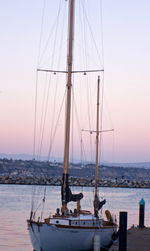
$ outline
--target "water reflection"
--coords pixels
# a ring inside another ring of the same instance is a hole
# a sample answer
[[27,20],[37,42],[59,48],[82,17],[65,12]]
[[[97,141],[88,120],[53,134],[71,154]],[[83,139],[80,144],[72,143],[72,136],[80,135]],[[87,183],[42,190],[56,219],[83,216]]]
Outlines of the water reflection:
[[[26,220],[29,216],[31,205],[32,193],[34,189],[36,192],[35,196],[36,200],[37,206],[42,199],[44,192],[44,186],[36,186],[36,189],[31,186],[19,185],[0,185],[0,250],[5,251],[28,251],[33,250],[32,248],[27,230]],[[118,219],[119,215],[119,211],[128,211],[128,227],[134,224],[138,226],[138,213],[139,207],[138,203],[142,197],[145,199],[146,205],[146,212],[145,225],[150,227],[150,202],[149,189],[106,188],[100,188],[100,197],[106,198],[107,202],[102,211],[103,215],[106,208],[110,210]],[[60,187],[51,187],[46,187],[46,195],[45,216],[46,216],[55,211],[56,208],[61,206],[60,193]],[[82,209],[92,210],[93,204],[93,195],[94,191],[93,188],[88,188],[74,187],[73,192],[84,192],[84,198],[82,201]],[[69,207],[73,209],[75,204],[70,203]],[[40,215],[40,209],[39,212]]]

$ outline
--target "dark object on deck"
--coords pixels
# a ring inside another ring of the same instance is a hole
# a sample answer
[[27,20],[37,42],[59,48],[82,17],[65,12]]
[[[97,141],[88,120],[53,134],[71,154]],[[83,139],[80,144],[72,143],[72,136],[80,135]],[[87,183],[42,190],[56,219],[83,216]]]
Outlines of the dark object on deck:
[[105,198],[104,200],[100,201],[99,202],[98,210],[100,210],[106,202]]
[[94,208],[95,208],[97,212],[96,211],[96,215],[98,215],[98,212],[103,206],[106,202],[106,200],[105,199],[101,201],[100,201],[98,196],[96,194],[94,201]]
[[119,235],[119,229],[118,231],[113,233],[112,236],[112,241],[114,241],[118,239]]
[[139,203],[139,228],[144,228],[145,226],[144,225],[145,211],[145,202],[143,198],[142,198]]
[[119,251],[127,251],[127,212],[120,212],[119,219]]
[[60,209],[58,207],[56,210],[56,214],[59,215],[60,215]]

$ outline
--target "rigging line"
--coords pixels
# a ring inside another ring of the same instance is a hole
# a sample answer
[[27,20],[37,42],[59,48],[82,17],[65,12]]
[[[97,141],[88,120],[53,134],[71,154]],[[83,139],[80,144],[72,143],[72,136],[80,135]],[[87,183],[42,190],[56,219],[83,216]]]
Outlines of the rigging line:
[[66,89],[62,100],[62,102],[60,108],[60,109],[56,123],[55,128],[53,135],[53,137],[51,141],[48,153],[48,159],[49,161],[50,157],[51,152],[54,139],[56,134],[56,129],[57,131],[58,124],[62,110],[64,101],[65,99],[66,93]]
[[[38,190],[36,195],[36,188],[34,189],[33,200],[33,208],[32,213],[33,211],[33,217],[35,217],[36,212],[41,204],[40,200],[41,202],[41,200],[39,191]],[[40,205],[39,203],[40,201]]]
[[[41,156],[42,149],[43,143],[44,132],[46,119],[47,112],[48,108],[49,97],[50,87],[51,81],[51,77],[50,75],[48,86],[48,90],[47,94],[46,103],[44,115],[44,119],[43,123],[42,134],[40,146],[39,156]],[[55,35],[53,47],[52,59],[51,68],[53,68],[54,60],[55,51],[56,45],[56,40],[58,29],[59,19],[58,19],[56,24]],[[60,6],[59,4],[59,9],[58,13],[60,13]],[[59,18],[59,15],[58,16]]]
[[[109,105],[106,94],[104,98],[106,108],[107,110],[108,115],[107,119],[108,119],[110,123],[112,128],[114,128],[113,121],[111,115],[110,108],[109,110]],[[105,117],[106,117],[106,116],[105,115]]]
[[34,210],[34,204],[35,190],[35,186],[32,186],[32,193],[31,206],[31,212],[35,211]]
[[43,198],[42,194],[42,190],[40,187],[39,189],[35,186],[34,200],[33,204],[34,202],[34,206],[35,210],[33,211],[35,216],[36,212],[41,204],[42,196]]
[[37,125],[37,97],[38,83],[38,73],[36,70],[36,79],[35,94],[35,100],[34,115],[34,128],[33,143],[33,161],[35,158],[35,154],[36,140],[36,133],[37,127],[36,129]]
[[[89,123],[90,131],[92,127],[92,121],[94,121],[93,118],[92,108],[90,107],[93,107],[92,103],[91,92],[90,87],[89,80],[87,77],[87,95],[88,109]],[[87,47],[88,45],[86,43],[86,36],[87,32],[85,18],[85,8],[82,2],[81,3],[83,13],[84,23],[84,40],[85,48],[85,52],[86,66],[88,61],[87,58]],[[91,158],[91,162],[93,159],[93,148],[92,137],[90,134],[89,138],[90,136],[90,146]],[[88,44],[88,41],[87,42]]]
[[[36,122],[37,118],[37,98],[38,82],[38,73],[36,70],[36,84],[35,99],[35,105],[34,120],[34,135],[33,150],[33,159],[35,159],[35,155],[36,139],[36,128],[37,124],[36,126],[37,120]],[[40,32],[40,36],[39,47],[38,51],[37,66],[39,65],[39,61],[41,48],[42,37],[43,31],[44,15],[45,11],[46,0],[44,0],[42,12],[42,19]]]
[[[89,86],[89,82],[87,78],[87,89],[86,87],[87,94],[87,98],[88,112],[89,123],[90,131],[92,127],[91,124],[91,116],[90,101]],[[91,162],[93,158],[93,156],[92,158],[93,154],[93,150],[92,139],[92,137],[90,133],[90,146],[91,158]]]
[[[60,14],[61,9],[61,5],[59,2],[59,6],[58,13],[56,17],[56,19],[55,19],[53,24],[49,35],[47,41],[43,50],[43,54],[42,52],[41,56],[39,60],[39,65],[42,60],[42,58],[43,58],[47,48],[50,40],[52,36],[55,29],[54,28],[58,21]],[[61,0],[60,1],[61,3]]]
[[45,111],[43,111],[44,115],[43,113],[43,122],[42,131],[40,144],[39,151],[39,160],[41,155],[43,143],[44,133],[45,126],[46,120],[47,111],[48,107],[49,98],[50,86],[51,80],[51,76],[50,76],[48,84],[48,89],[47,94],[45,107]]
[[[60,60],[62,53],[62,43],[63,45],[62,41],[64,30],[64,23],[65,23],[63,20],[63,26],[62,26],[63,28],[61,30],[61,36],[59,48],[59,52],[58,65],[58,70],[60,65]],[[52,118],[52,121],[56,121],[55,120],[56,111],[55,113],[56,107],[56,100],[58,85],[58,76],[56,80],[56,85],[54,97],[54,106]],[[54,123],[52,123],[50,137],[50,141],[52,141],[52,136],[54,129]],[[48,157],[49,160],[50,156],[50,154]]]
[[35,215],[37,211],[40,207],[42,203],[42,200],[38,205],[34,211],[34,213]]
[[115,135],[113,131],[113,138],[112,149],[113,147],[112,152],[112,163],[115,163]]
[[55,128],[51,142],[49,147],[48,156],[48,161],[50,159],[50,155],[51,153],[52,147],[56,132],[58,125],[58,124],[60,117],[63,106],[64,100],[65,100],[66,92],[65,90],[65,93],[63,97],[62,102],[60,106],[60,109],[56,123]]
[[[32,188],[32,207],[31,208],[32,212],[33,212],[36,205],[37,203],[38,205],[38,201],[41,195],[40,194],[38,191],[37,187],[33,185]],[[37,200],[36,198],[37,196]],[[41,193],[41,190],[40,191]]]
[[[90,102],[89,87],[89,83],[88,78],[86,78],[87,86],[86,90],[87,92],[87,98],[88,112],[89,126],[91,131],[91,117]],[[85,50],[84,50],[86,65],[87,67],[87,48],[86,39],[85,39],[87,31],[86,32],[85,21],[83,27],[84,27],[84,46]],[[92,154],[93,152],[92,147],[93,149],[92,144],[92,139],[90,134],[90,145],[91,159],[92,162]],[[84,21],[85,19],[84,12],[83,11],[83,15]],[[82,4],[82,8],[84,8],[83,6]]]
[[[54,101],[53,106],[52,121],[54,122],[55,121],[55,117],[56,103],[57,90],[58,82],[58,76],[56,79],[56,86],[54,94]],[[54,123],[51,123],[50,139],[50,143],[52,141],[52,137],[54,125]],[[48,158],[49,160],[49,157]]]
[[104,67],[104,48],[103,33],[103,20],[102,16],[103,10],[103,5],[102,0],[100,0],[99,5],[100,3],[100,20],[101,34],[101,40],[102,54],[102,64]]
[[51,68],[53,68],[54,60],[55,51],[56,47],[56,40],[58,31],[58,27],[60,19],[59,20],[60,16],[61,4],[61,0],[60,1],[59,7],[57,20],[56,25],[55,35],[53,47],[52,59]]
[[[81,10],[81,1],[79,1],[79,13],[80,21],[81,25],[79,26],[80,32],[81,35],[82,33],[82,38],[81,42],[83,43],[81,43],[82,51],[83,53],[79,53],[79,62],[82,62],[83,60],[83,64],[84,66],[84,61],[82,55],[83,55],[84,51],[83,40],[83,33],[84,35],[83,28],[83,12]],[[85,159],[85,163],[87,161],[85,147],[84,149],[84,144],[82,134],[82,130],[81,132],[81,146],[82,150],[80,151],[82,151],[81,156],[82,154],[82,161],[83,163],[83,158]],[[82,111],[83,110],[82,105],[82,97],[83,99],[82,94],[81,81],[81,77],[80,79],[80,121],[82,121],[83,120]],[[76,106],[75,109],[77,110]],[[81,129],[80,125],[79,128]],[[79,125],[79,122],[78,123]]]
[[37,69],[39,64],[40,58],[41,45],[42,41],[43,31],[44,17],[45,12],[46,0],[44,0],[42,12],[42,19],[40,32],[40,36],[39,47],[38,54],[37,67]]
[[91,26],[89,22],[85,8],[82,2],[81,2],[83,10],[87,23],[87,24],[89,28],[90,33],[91,33],[92,40],[93,40],[96,51],[99,58],[100,62],[102,61],[101,58],[100,54],[98,50],[96,42],[94,38],[93,32]]
[[34,208],[34,204],[35,190],[36,190],[34,184],[32,187],[32,193],[31,206],[31,210],[33,213]]
[[[75,113],[77,122],[78,130],[79,132],[80,130],[80,124],[78,116],[76,104],[75,99],[74,90],[72,87],[72,98],[74,106]],[[80,134],[79,136],[79,141],[80,139]]]
[[88,159],[87,158],[87,157],[85,149],[84,142],[82,139],[82,147],[83,157],[85,160],[86,163]]
[[44,209],[45,205],[46,191],[46,185],[44,191],[43,203],[43,207],[41,213],[41,222],[43,218]]
[[79,5],[79,25],[80,23],[79,28],[79,34],[81,38],[82,39],[78,40],[75,38],[74,37],[75,41],[75,44],[79,51],[78,55],[77,53],[78,57],[78,61],[77,65],[79,66],[79,69],[82,69],[83,65],[84,67],[83,60],[83,56],[82,58],[84,50],[82,49],[84,49],[83,42],[83,38],[82,40],[83,36],[83,25],[82,18],[81,5],[81,1],[78,1]]
[[[36,157],[40,158],[40,140],[42,136],[42,127],[44,114],[42,111],[41,116],[40,122],[39,137],[39,143],[38,156]],[[46,94],[46,89],[47,77],[47,73],[46,76],[44,86],[44,90],[42,104],[42,109],[40,110],[44,111],[44,107]]]
[[[78,128],[78,130],[79,142],[81,139],[80,135],[81,131],[80,128],[81,128],[79,120],[78,112],[77,111],[77,107],[75,99],[74,91],[73,89],[72,94],[74,104],[75,114]],[[82,146],[83,152],[84,154],[84,145],[82,141]]]

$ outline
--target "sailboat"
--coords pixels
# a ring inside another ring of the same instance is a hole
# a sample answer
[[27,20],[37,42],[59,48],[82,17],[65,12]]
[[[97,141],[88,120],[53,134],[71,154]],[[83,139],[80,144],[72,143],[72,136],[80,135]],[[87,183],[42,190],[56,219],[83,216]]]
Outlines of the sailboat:
[[[104,248],[109,246],[112,242],[113,236],[117,229],[117,226],[112,217],[109,211],[106,212],[107,220],[105,220],[99,215],[99,211],[107,201],[104,200],[100,201],[98,194],[98,146],[100,130],[99,129],[99,102],[100,82],[100,78],[98,75],[97,86],[97,105],[96,140],[96,162],[95,183],[94,208],[94,213],[87,210],[82,210],[80,204],[83,197],[83,193],[73,194],[69,185],[68,179],[69,171],[69,154],[70,132],[71,103],[72,77],[73,69],[72,68],[73,61],[72,59],[73,51],[74,29],[74,20],[75,0],[69,0],[69,33],[68,35],[69,39],[67,63],[67,82],[66,86],[67,92],[66,96],[67,100],[66,105],[65,130],[64,164],[64,169],[62,178],[61,195],[61,203],[62,201],[61,210],[57,207],[56,213],[42,221],[40,219],[36,220],[32,211],[31,210],[30,219],[27,220],[29,232],[34,251],[88,251],[93,250],[95,240],[98,239],[100,247]],[[76,207],[73,213],[68,207],[69,202],[76,202]]]

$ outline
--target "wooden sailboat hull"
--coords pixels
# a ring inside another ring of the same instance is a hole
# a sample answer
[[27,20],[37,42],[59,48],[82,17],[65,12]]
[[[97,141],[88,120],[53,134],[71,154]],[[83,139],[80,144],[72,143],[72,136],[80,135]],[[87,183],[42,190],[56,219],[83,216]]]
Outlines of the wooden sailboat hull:
[[93,247],[94,239],[95,235],[99,236],[101,245],[101,247],[105,247],[109,246],[112,242],[112,235],[116,229],[112,227],[90,228],[70,227],[63,226],[59,227],[55,225],[51,225],[44,223],[40,225],[41,224],[34,223],[30,223],[29,226],[28,231],[29,229],[30,236],[34,250],[39,251],[89,251],[93,249]]

